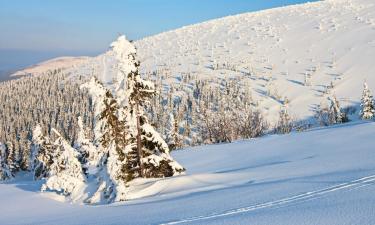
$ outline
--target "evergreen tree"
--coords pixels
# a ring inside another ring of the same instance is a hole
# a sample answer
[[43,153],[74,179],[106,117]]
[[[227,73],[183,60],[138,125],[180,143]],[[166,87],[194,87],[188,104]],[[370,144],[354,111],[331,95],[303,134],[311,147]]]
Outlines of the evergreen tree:
[[6,148],[6,146],[2,143],[0,141],[0,181],[3,180],[11,179],[13,176],[13,175],[10,170],[7,163]]
[[70,144],[62,137],[60,133],[53,129],[53,131],[58,137],[54,143],[55,149],[55,154],[53,160],[53,162],[50,166],[49,176],[47,178],[46,183],[42,187],[42,191],[46,191],[49,190],[64,194],[65,195],[70,195],[83,186],[86,179],[82,169],[82,165],[79,160],[79,152],[72,148]]
[[374,102],[373,97],[370,91],[366,82],[365,82],[362,96],[361,101],[361,108],[360,115],[361,119],[366,120],[370,120],[374,118],[375,110]]
[[174,150],[182,147],[183,143],[182,144],[183,138],[179,133],[179,124],[177,118],[176,120],[172,113],[169,116],[168,124],[167,126],[168,131],[166,139],[166,141],[170,150]]
[[40,125],[38,125],[34,128],[33,133],[33,142],[32,146],[33,152],[32,152],[34,163],[34,179],[37,179],[36,180],[48,177],[53,163],[54,157],[56,156],[55,147],[54,145],[49,138],[43,135]]
[[19,167],[16,157],[16,154],[14,146],[12,142],[8,141],[6,145],[7,147],[7,153],[8,151],[7,158],[7,164],[8,166],[10,171],[14,174],[18,171]]
[[100,116],[100,120],[102,120],[104,125],[104,131],[101,141],[101,146],[107,149],[108,155],[107,166],[107,170],[112,182],[114,183],[115,187],[114,186],[115,191],[114,195],[117,201],[122,201],[126,199],[125,187],[126,183],[129,179],[128,177],[129,175],[128,171],[135,168],[129,168],[128,164],[126,164],[127,160],[126,151],[131,148],[128,144],[125,122],[119,119],[119,107],[111,92],[107,90],[104,100],[105,107]]
[[26,171],[30,171],[32,166],[31,157],[31,141],[30,141],[28,136],[28,132],[24,131],[21,134],[21,140],[20,138],[22,154],[21,164],[20,166],[22,170]]
[[330,125],[331,124],[336,124],[348,122],[348,120],[347,116],[342,110],[340,106],[339,102],[336,97],[337,96],[333,96],[330,100],[329,116]]
[[[124,95],[117,95],[120,103],[124,108],[126,117],[126,121],[130,136],[129,143],[131,150],[127,151],[127,154],[137,156],[127,159],[129,173],[128,180],[138,177],[162,177],[171,176],[183,172],[184,168],[174,161],[169,154],[169,149],[167,144],[150,124],[144,112],[144,108],[149,101],[155,94],[155,88],[152,82],[143,80],[140,76],[139,70],[140,62],[136,60],[136,49],[130,42],[126,40],[125,36],[120,36],[111,46],[114,54],[118,62],[118,70],[122,78],[117,79],[121,81],[117,86],[117,93],[124,93]],[[134,168],[139,168],[139,172],[135,172]],[[126,80],[126,86],[124,84]]]
[[97,159],[93,157],[97,156],[96,152],[96,148],[93,144],[87,137],[85,129],[83,124],[82,117],[78,117],[78,129],[77,140],[75,141],[74,148],[80,153],[79,156],[79,161],[81,162],[83,170],[85,174],[92,173],[94,172],[88,170],[93,169],[98,165],[94,163],[100,161]]

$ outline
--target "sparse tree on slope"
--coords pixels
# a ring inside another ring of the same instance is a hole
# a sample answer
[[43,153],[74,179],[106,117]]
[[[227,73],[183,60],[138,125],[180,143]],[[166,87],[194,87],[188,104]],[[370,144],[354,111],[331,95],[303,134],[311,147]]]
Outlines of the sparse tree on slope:
[[292,131],[293,124],[286,107],[284,104],[280,110],[279,115],[279,119],[275,131],[276,129],[276,133],[280,134],[284,134],[289,133]]
[[336,97],[337,96],[332,96],[334,97],[330,98],[330,102],[331,102],[329,110],[329,118],[330,124],[336,124],[348,122],[348,120],[347,116],[342,110],[340,106],[339,102]]
[[373,97],[370,91],[366,82],[365,82],[362,96],[361,101],[361,108],[360,115],[361,119],[366,120],[370,120],[374,118],[375,110],[374,102]]

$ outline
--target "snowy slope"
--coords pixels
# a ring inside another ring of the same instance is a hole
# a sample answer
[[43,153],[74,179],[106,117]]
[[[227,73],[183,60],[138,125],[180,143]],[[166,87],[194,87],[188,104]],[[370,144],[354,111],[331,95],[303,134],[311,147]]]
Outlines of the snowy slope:
[[328,224],[332,225],[353,224],[375,224],[375,155],[373,147],[375,143],[373,136],[375,129],[375,123],[351,123],[346,125],[281,136],[275,135],[263,138],[229,144],[203,146],[176,152],[173,157],[188,168],[186,176],[158,180],[138,181],[142,187],[137,196],[145,198],[111,205],[93,206],[70,204],[53,200],[63,200],[57,196],[37,191],[39,184],[23,179],[5,184],[0,184],[0,200],[1,224],[154,224],[297,224]]
[[[318,104],[326,102],[327,97],[335,94],[344,106],[352,105],[357,106],[359,102],[363,83],[366,79],[370,88],[375,92],[375,65],[372,61],[375,57],[375,2],[371,0],[328,0],[231,16],[185,27],[146,38],[135,42],[144,75],[159,70],[163,74],[169,74],[163,82],[166,87],[171,84],[180,84],[182,74],[191,74],[201,80],[209,79],[213,82],[219,82],[219,78],[228,79],[237,76],[243,76],[245,88],[251,88],[255,102],[259,104],[268,121],[275,122],[282,102],[286,97],[289,101],[289,109],[296,120],[309,118]],[[113,56],[106,54],[80,62],[74,68],[67,66],[72,74],[96,75],[107,83],[111,83],[114,76]],[[226,63],[231,68],[212,70],[213,65]],[[304,85],[306,76],[311,77],[308,86]]]
[[[222,18],[164,33],[138,41],[137,45],[145,71],[151,71],[157,68],[170,68],[172,74],[176,76],[185,72],[195,73],[200,77],[216,77],[245,76],[250,72],[250,83],[255,98],[268,116],[268,120],[273,120],[280,107],[280,103],[265,94],[268,88],[282,98],[287,97],[290,101],[290,109],[296,118],[301,119],[312,115],[312,109],[329,95],[335,93],[340,100],[344,101],[344,105],[356,105],[359,101],[364,80],[368,81],[370,88],[375,91],[375,66],[374,62],[375,54],[375,2],[371,0],[328,0],[280,8]],[[215,63],[228,63],[234,66],[239,72],[228,70],[213,70],[209,68]],[[328,95],[321,93],[332,81],[335,87]],[[305,74],[311,75],[311,86],[304,86]],[[273,82],[265,81],[271,78]]]

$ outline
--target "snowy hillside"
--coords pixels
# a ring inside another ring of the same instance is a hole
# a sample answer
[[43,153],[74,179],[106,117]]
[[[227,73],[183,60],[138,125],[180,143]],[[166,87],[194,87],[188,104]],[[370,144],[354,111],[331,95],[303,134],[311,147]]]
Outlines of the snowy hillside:
[[[268,10],[254,13],[243,14],[224,18],[186,27],[141,40],[136,43],[140,53],[141,61],[145,71],[150,71],[162,68],[169,68],[171,74],[177,77],[182,73],[190,73],[197,74],[199,78],[204,77],[218,77],[227,78],[233,76],[248,76],[254,97],[258,101],[270,120],[274,119],[280,108],[280,104],[277,100],[287,97],[292,114],[299,119],[305,118],[312,115],[312,108],[321,102],[329,95],[335,93],[340,100],[344,101],[346,105],[358,104],[364,79],[368,82],[371,89],[375,90],[375,65],[372,61],[375,57],[375,2],[371,0],[330,0]],[[234,68],[212,70],[213,65],[225,63]],[[326,90],[330,86],[332,81],[333,85],[333,90]],[[307,84],[305,86],[305,77],[309,77]]]
[[[373,224],[375,220],[374,202],[375,190],[375,156],[373,147],[375,143],[373,136],[375,129],[375,123],[352,123],[346,125],[281,136],[275,135],[255,140],[235,142],[237,143],[198,147],[177,152],[173,156],[188,168],[187,175],[173,178],[138,181],[142,188],[136,197],[145,198],[104,206],[92,206],[62,203],[63,198],[51,193],[39,193],[39,185],[26,178],[0,185],[0,200],[1,224],[154,224],[281,224],[274,221],[282,221],[282,224],[328,224],[332,225],[353,224]],[[39,205],[35,209],[32,205]]]
[[[375,3],[371,0],[329,0],[279,8],[227,17],[185,27],[143,39],[135,42],[144,74],[156,74],[156,80],[161,77],[166,95],[170,85],[179,86],[183,76],[189,74],[197,80],[207,80],[213,84],[236,77],[241,77],[240,81],[246,89],[251,88],[253,99],[265,115],[268,121],[275,122],[282,103],[287,99],[291,113],[296,120],[306,119],[313,115],[313,111],[319,104],[325,103],[328,96],[336,95],[344,106],[359,104],[363,82],[366,80],[369,84],[370,89],[375,90],[375,65],[372,61],[375,57]],[[113,76],[113,60],[111,55],[105,54],[89,59],[75,68],[67,67],[72,74],[95,74],[104,81],[111,83]],[[191,86],[194,82],[190,82],[179,92],[173,95],[187,95],[192,92]]]

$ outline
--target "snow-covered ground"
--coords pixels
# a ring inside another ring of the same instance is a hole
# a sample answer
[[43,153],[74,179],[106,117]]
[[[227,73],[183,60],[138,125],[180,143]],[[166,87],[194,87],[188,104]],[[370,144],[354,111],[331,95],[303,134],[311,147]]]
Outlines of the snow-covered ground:
[[286,135],[274,135],[252,140],[240,141],[230,144],[202,146],[175,152],[173,156],[187,168],[187,175],[159,180],[137,181],[141,187],[137,197],[144,198],[110,205],[94,206],[72,204],[61,202],[63,198],[50,193],[39,193],[39,185],[26,178],[0,185],[0,200],[1,224],[174,224],[318,224],[342,225],[347,224],[375,224],[375,156],[373,135],[375,131],[375,123],[351,123],[345,125]]

